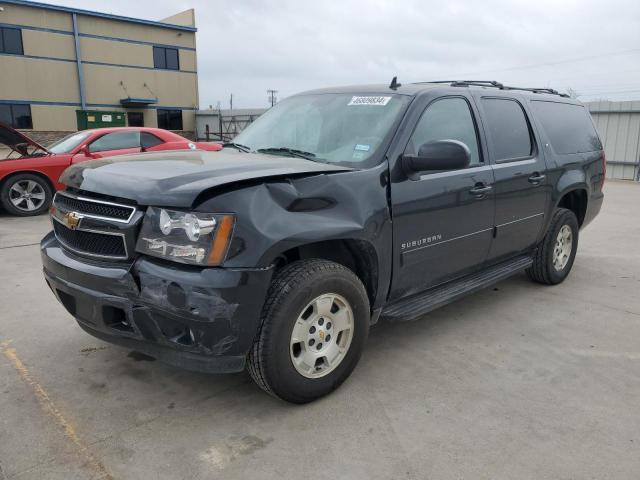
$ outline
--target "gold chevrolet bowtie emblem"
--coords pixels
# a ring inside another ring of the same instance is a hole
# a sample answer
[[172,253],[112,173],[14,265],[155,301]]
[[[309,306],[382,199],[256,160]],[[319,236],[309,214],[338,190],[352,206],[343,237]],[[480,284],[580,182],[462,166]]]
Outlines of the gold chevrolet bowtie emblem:
[[319,332],[319,336],[321,340],[324,340],[325,336],[325,332],[321,330]]
[[81,216],[75,212],[69,212],[65,214],[64,218],[64,222],[67,227],[72,230],[73,230],[77,229],[79,225],[82,218],[82,216]]

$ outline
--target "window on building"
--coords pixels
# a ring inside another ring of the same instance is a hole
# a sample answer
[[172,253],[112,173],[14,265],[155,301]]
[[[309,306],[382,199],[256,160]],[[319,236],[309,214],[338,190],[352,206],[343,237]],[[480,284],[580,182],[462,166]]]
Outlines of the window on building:
[[182,113],[181,110],[157,109],[158,121],[158,127],[163,129],[170,130],[183,130]]
[[0,27],[0,53],[22,55],[24,54],[23,50],[22,35],[21,29],[5,27]]
[[0,104],[0,121],[13,127],[13,128],[24,129],[31,129],[33,128],[30,104]]
[[96,152],[136,148],[141,147],[140,138],[140,132],[136,131],[127,131],[123,132],[119,132],[109,133],[100,137],[90,144],[90,152]]
[[154,67],[157,68],[166,68],[166,60],[165,49],[161,47],[155,47],[154,45],[153,49],[153,53]]
[[537,120],[541,123],[554,151],[559,154],[572,154],[589,152],[602,149],[602,145],[587,111],[584,106],[564,103],[540,101],[531,101]]
[[524,111],[518,102],[509,99],[483,98],[482,100],[488,132],[491,137],[494,160],[500,161],[530,157],[533,149],[529,127]]
[[128,112],[127,115],[128,125],[132,127],[143,127],[144,125],[144,116],[142,112]]
[[467,101],[461,98],[445,98],[436,101],[427,107],[416,127],[407,148],[409,152],[415,154],[424,143],[448,139],[457,140],[463,143],[469,148],[471,159],[470,166],[481,164],[474,120]]
[[153,46],[153,51],[154,67],[160,69],[179,70],[179,53],[177,48],[173,48]]

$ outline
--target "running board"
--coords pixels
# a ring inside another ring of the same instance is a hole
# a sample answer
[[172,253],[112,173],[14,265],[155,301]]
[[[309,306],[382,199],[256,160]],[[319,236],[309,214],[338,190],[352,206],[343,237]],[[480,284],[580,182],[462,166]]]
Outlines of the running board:
[[509,277],[518,272],[532,265],[532,259],[528,256],[522,256],[509,261],[498,264],[485,270],[460,279],[453,281],[416,295],[398,300],[390,304],[383,309],[381,316],[384,320],[397,321],[407,321],[414,320],[437,308],[452,302],[459,298],[487,287]]

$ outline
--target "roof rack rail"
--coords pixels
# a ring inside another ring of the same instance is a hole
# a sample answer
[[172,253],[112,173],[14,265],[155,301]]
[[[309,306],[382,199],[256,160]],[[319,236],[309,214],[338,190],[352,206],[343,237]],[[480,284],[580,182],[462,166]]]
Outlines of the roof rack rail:
[[432,81],[416,82],[413,84],[421,84],[436,83],[449,84],[452,86],[470,86],[468,85],[494,87],[502,89],[504,87],[503,84],[494,80],[439,80],[437,81]]
[[507,86],[495,80],[440,80],[436,81],[432,81],[414,82],[414,84],[424,84],[435,83],[450,84],[450,86],[462,87],[467,86],[472,86],[493,87],[502,90],[515,90],[526,91],[534,93],[544,93],[556,95],[567,98],[569,98],[568,94],[558,92],[557,90],[550,88],[529,88],[523,87]]

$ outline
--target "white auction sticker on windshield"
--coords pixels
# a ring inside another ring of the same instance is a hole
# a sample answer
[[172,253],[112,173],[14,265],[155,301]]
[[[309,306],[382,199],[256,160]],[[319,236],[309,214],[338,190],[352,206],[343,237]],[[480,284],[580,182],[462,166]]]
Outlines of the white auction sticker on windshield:
[[365,105],[384,106],[391,100],[391,96],[353,96],[347,106],[361,105]]

